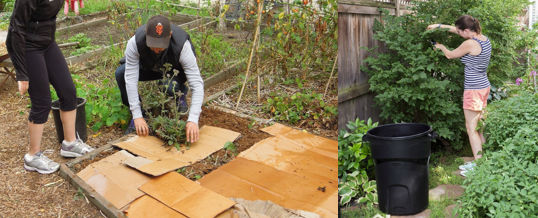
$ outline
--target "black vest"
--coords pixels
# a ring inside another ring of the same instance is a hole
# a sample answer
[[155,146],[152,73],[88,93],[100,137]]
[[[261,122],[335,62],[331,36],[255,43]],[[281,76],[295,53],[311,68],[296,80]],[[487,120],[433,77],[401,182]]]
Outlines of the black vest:
[[143,25],[136,30],[135,37],[137,48],[139,55],[139,63],[141,71],[151,71],[161,73],[160,69],[165,63],[169,63],[172,65],[172,69],[177,69],[180,73],[178,76],[183,80],[187,80],[183,68],[179,62],[179,58],[185,42],[188,40],[191,44],[192,51],[195,53],[194,47],[190,40],[190,36],[182,29],[174,25],[171,26],[172,34],[170,41],[169,47],[164,51],[162,55],[156,55],[146,44],[146,25]]

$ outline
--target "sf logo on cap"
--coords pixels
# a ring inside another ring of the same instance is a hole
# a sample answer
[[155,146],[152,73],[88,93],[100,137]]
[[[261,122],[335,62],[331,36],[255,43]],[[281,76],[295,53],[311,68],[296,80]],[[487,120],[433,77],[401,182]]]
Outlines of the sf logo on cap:
[[156,26],[156,32],[159,36],[162,35],[163,29],[163,25],[160,23],[159,22]]

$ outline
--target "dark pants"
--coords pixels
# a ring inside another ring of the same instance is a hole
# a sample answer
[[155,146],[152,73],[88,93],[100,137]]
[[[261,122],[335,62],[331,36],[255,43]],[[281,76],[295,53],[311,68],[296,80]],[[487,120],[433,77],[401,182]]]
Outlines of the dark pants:
[[51,108],[51,99],[49,82],[53,86],[56,91],[59,98],[61,111],[70,111],[76,109],[76,90],[70,73],[67,64],[63,55],[55,42],[52,42],[46,49],[38,50],[27,50],[25,54],[25,66],[28,72],[29,84],[28,92],[31,100],[31,108],[28,120],[36,124],[41,124],[46,122]]
[[[168,85],[167,90],[161,90],[166,92],[168,96],[174,96],[176,92],[181,91],[183,94],[180,99],[185,101],[185,97],[188,91],[188,89],[185,85],[186,80],[181,78],[180,76],[174,76],[167,80],[163,80],[163,74],[159,72],[147,71],[140,70],[139,75],[139,81],[143,81],[162,80],[158,82],[161,85]],[[123,104],[129,107],[129,104],[126,90],[125,79],[125,64],[121,64],[117,69],[115,73],[115,77],[121,94]],[[168,72],[167,75],[173,75],[173,72]]]

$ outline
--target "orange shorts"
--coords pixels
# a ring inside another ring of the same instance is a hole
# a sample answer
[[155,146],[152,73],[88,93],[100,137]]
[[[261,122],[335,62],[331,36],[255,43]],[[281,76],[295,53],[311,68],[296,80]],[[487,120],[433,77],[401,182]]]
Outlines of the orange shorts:
[[490,87],[487,88],[475,90],[464,90],[463,101],[463,109],[465,109],[475,111],[481,111],[485,109],[487,105],[487,101],[490,91]]

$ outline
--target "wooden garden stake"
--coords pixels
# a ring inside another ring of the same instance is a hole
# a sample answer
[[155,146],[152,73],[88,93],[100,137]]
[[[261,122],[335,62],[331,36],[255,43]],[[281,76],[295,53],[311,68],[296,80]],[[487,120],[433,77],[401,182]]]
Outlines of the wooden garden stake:
[[253,42],[249,59],[247,64],[247,68],[245,77],[242,86],[240,94],[235,107],[237,109],[239,105],[242,95],[244,91],[249,74],[251,64],[254,53],[256,49],[256,44],[258,40],[258,38],[260,27],[263,4],[263,1],[259,1],[261,2],[258,5],[258,11],[257,13],[258,15],[256,23],[256,29]]
[[[260,60],[259,51],[260,39],[258,39],[258,43],[256,45],[256,65],[257,83],[257,101],[259,105],[261,101],[261,96],[260,91],[261,87],[260,76]],[[260,37],[261,39],[261,36]]]
[[335,58],[335,59],[331,72],[330,76],[326,85],[325,91],[323,96],[325,97],[328,91],[329,83],[330,85],[331,79],[332,79],[336,64],[338,59],[338,54]]

